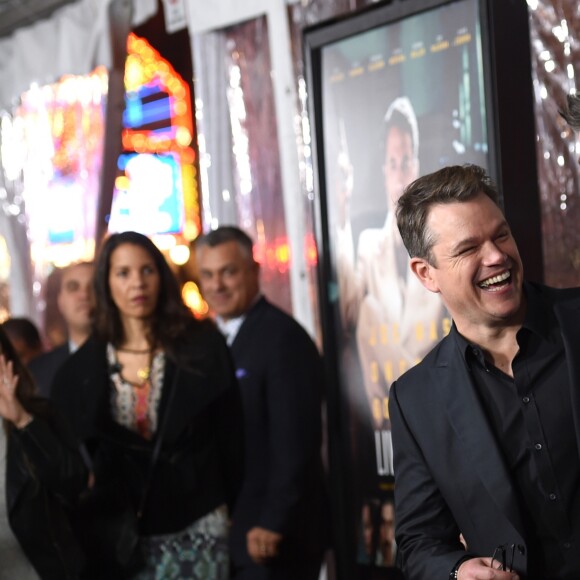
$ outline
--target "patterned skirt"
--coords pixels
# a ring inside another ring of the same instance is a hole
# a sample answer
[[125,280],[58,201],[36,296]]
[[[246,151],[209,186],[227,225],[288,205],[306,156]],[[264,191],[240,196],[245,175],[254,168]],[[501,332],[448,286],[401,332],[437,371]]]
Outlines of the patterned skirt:
[[209,514],[197,520],[180,532],[168,535],[143,537],[141,543],[145,556],[146,568],[134,577],[134,580],[227,580],[229,576],[229,557],[227,544],[228,530],[227,507],[221,506]]

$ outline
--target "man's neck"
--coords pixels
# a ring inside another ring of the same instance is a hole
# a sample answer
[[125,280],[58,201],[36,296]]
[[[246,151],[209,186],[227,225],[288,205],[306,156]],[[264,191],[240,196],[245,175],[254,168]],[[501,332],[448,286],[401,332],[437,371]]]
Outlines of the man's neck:
[[507,318],[486,324],[479,322],[472,321],[468,318],[453,317],[460,333],[466,340],[479,346],[483,351],[486,359],[505,373],[513,377],[512,363],[519,350],[517,339],[517,333],[522,327],[526,318],[527,304],[525,293],[523,292],[518,310],[514,312]]
[[465,334],[458,328],[459,332],[468,340],[473,343],[478,345],[483,350],[485,358],[495,366],[506,374],[513,377],[512,367],[512,363],[519,350],[519,346],[517,340],[517,333],[521,327],[521,324],[511,326],[486,328],[479,328],[476,336],[472,336]]
[[216,322],[219,329],[226,339],[228,346],[231,346],[237,335],[241,326],[243,323],[247,313],[244,313],[239,316],[234,318],[229,318],[226,320],[219,316],[216,317]]
[[90,334],[90,330],[88,331],[82,331],[73,329],[69,329],[68,338],[69,344],[74,345],[75,349],[78,348],[86,341]]

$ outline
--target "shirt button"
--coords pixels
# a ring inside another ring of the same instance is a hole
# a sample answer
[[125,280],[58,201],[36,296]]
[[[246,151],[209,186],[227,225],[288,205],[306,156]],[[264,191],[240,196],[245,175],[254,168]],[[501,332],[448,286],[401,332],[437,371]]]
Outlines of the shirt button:
[[549,498],[551,501],[555,501],[557,498],[556,494],[552,493],[549,494]]
[[540,450],[542,449],[542,444],[538,443],[536,443],[534,447],[535,447],[535,449],[539,451]]
[[528,396],[524,396],[522,400],[524,404],[528,404],[530,402],[530,398]]

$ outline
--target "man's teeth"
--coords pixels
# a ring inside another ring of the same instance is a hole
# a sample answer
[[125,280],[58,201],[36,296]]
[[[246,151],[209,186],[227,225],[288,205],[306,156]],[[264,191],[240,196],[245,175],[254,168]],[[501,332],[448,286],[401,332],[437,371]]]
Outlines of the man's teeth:
[[499,275],[489,278],[480,283],[481,288],[482,287],[488,287],[494,284],[500,283],[501,282],[509,278],[510,277],[510,273],[511,272],[507,271]]

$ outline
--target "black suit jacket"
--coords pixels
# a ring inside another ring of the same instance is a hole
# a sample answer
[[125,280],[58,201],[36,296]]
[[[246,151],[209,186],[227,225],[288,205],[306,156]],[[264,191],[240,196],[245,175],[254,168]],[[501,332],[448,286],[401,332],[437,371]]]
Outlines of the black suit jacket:
[[[394,448],[396,519],[396,537],[409,580],[431,578],[447,578],[456,561],[467,555],[459,542],[459,532],[463,533],[471,555],[490,557],[499,544],[514,544],[524,546],[525,555],[516,550],[513,568],[524,578],[528,571],[527,552],[522,519],[511,477],[477,394],[475,385],[455,340],[448,336],[418,365],[406,373],[391,387],[389,404]],[[531,284],[529,289],[539,291],[548,307],[553,307],[561,327],[572,388],[571,396],[577,441],[580,447],[580,289],[557,290]]]
[[323,376],[320,356],[315,345],[307,333],[295,320],[262,297],[248,313],[231,347],[243,400],[246,429],[246,466],[243,487],[234,511],[231,535],[231,554],[236,566],[252,565],[246,547],[246,532],[257,525],[284,535],[282,551],[287,557],[298,558],[321,553],[326,540],[325,527],[327,523],[326,500],[321,453],[321,395],[323,391]]
[[46,398],[50,398],[50,391],[53,379],[59,369],[68,358],[70,354],[70,349],[68,341],[66,343],[34,358],[28,363],[28,368],[34,378],[37,389],[40,395]]
[[[222,336],[210,322],[195,325],[182,342],[182,354],[188,358],[194,368],[190,370],[181,367],[176,379],[177,366],[167,358],[159,414],[161,422],[167,410],[169,414],[160,455],[150,485],[141,523],[143,534],[164,534],[180,531],[221,504],[232,507],[240,487],[243,473],[243,421],[240,395],[228,349]],[[52,397],[55,404],[70,422],[78,438],[85,443],[93,457],[97,486],[121,479],[129,486],[135,505],[139,504],[155,441],[149,441],[116,423],[111,417],[109,371],[106,354],[106,344],[90,337],[63,365],[55,378]],[[171,390],[175,390],[169,407]]]

